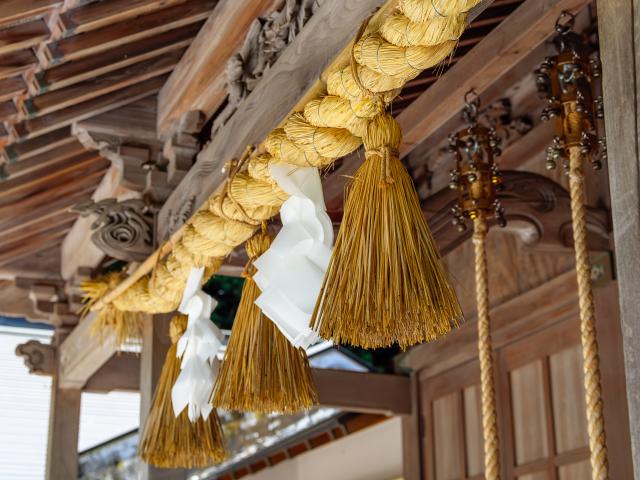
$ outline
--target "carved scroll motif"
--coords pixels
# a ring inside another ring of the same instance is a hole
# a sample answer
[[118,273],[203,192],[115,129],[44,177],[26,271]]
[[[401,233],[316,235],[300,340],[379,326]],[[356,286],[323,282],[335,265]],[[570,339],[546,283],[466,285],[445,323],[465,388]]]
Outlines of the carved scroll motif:
[[72,208],[84,217],[97,214],[97,218],[91,226],[93,232],[91,238],[92,242],[105,253],[114,258],[126,261],[143,261],[152,251],[154,246],[153,235],[154,216],[149,207],[141,199],[132,199],[118,202],[114,199],[108,199],[97,202],[90,200],[77,205]]
[[23,357],[25,365],[28,369],[30,374],[45,375],[53,375],[55,370],[55,348],[51,345],[42,343],[35,340],[31,340],[16,347],[15,354],[20,357]]
[[227,105],[213,123],[212,134],[224,125],[236,111],[239,105],[254,89],[264,74],[276,61],[283,50],[292,42],[319,7],[319,0],[286,0],[281,9],[270,14],[265,18],[257,18],[251,25],[241,49],[228,60],[225,70],[228,99]]

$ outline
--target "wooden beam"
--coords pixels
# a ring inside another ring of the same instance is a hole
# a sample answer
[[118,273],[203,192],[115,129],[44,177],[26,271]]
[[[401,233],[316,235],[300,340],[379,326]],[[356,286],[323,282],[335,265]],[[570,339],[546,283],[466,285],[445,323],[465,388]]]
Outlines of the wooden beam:
[[72,136],[70,127],[65,127],[33,139],[24,141],[20,141],[6,146],[3,154],[6,162],[10,163],[31,158],[66,144],[76,142],[76,139]]
[[59,146],[56,146],[44,152],[27,159],[7,164],[7,172],[11,179],[29,174],[39,169],[79,154],[85,151],[84,147],[81,143],[77,142],[69,142]]
[[37,223],[52,218],[60,213],[68,211],[72,206],[91,197],[91,193],[95,190],[95,180],[88,182],[70,193],[66,190],[61,192],[54,192],[49,199],[40,205],[29,210],[25,213],[21,213],[20,216],[9,216],[4,222],[0,218],[0,227],[5,235],[11,234],[17,230]]
[[52,383],[50,403],[46,469],[45,476],[46,480],[73,479],[78,477],[78,446],[80,415],[81,393],[80,389],[66,389],[61,387],[58,376],[55,376]]
[[0,30],[0,55],[2,55],[20,50],[37,46],[41,42],[46,40],[50,37],[50,32],[44,19],[40,18],[32,21],[17,24]]
[[107,393],[115,390],[120,391],[138,392],[140,389],[140,355],[136,353],[126,352],[121,352],[112,357],[95,372],[87,381],[83,388],[83,392],[101,393]]
[[0,80],[0,101],[4,101],[9,100],[16,98],[20,95],[24,94],[27,89],[27,85],[21,75],[16,75],[16,76],[5,78]]
[[100,54],[49,68],[36,73],[30,86],[31,93],[35,94],[46,91],[52,91],[114,71],[176,50],[186,48],[198,32],[203,22],[197,22],[178,28],[114,48]]
[[27,139],[39,136],[60,128],[70,125],[74,122],[111,110],[154,94],[158,92],[166,80],[167,75],[161,75],[100,97],[39,117],[21,122],[13,126],[19,138]]
[[0,121],[14,121],[18,115],[18,111],[13,101],[9,100],[0,103]]
[[4,206],[28,196],[36,192],[40,192],[46,190],[48,186],[65,182],[88,175],[98,170],[104,171],[108,163],[95,152],[91,151],[85,151],[76,156],[71,157],[56,163],[51,163],[40,168],[29,179],[22,176],[14,178],[10,178],[1,184],[2,188],[0,191],[0,206]]
[[[239,157],[247,145],[260,143],[296,106],[302,104],[301,98],[315,93],[323,89],[319,79],[327,66],[340,54],[353,38],[355,25],[361,24],[376,8],[385,3],[384,0],[362,0],[346,2],[339,0],[326,0],[306,25],[294,42],[284,50],[275,64],[265,74],[255,89],[241,105],[232,118],[200,154],[197,161],[164,205],[159,215],[159,239],[168,237],[169,213],[177,211],[195,194],[195,205],[201,205],[222,182],[224,178],[221,168],[228,160]],[[263,99],[270,99],[266,104]]]
[[44,250],[54,245],[58,245],[71,228],[72,222],[71,223],[59,226],[43,233],[24,239],[10,248],[4,248],[0,250],[0,266],[12,263],[16,261],[39,251]]
[[30,118],[37,117],[57,111],[125,88],[130,86],[170,72],[178,62],[184,50],[176,50],[161,56],[156,57],[73,85],[26,99],[21,104],[25,114]]
[[82,389],[94,374],[117,353],[117,349],[114,335],[105,334],[104,338],[99,338],[91,333],[92,326],[97,320],[97,315],[89,314],[86,318],[80,321],[58,348],[59,356],[59,384],[61,388],[71,388]]
[[45,218],[41,221],[31,223],[26,225],[22,225],[10,233],[0,232],[0,251],[2,246],[18,239],[25,239],[30,236],[44,232],[62,225],[73,224],[77,216],[77,214],[66,211],[57,211],[53,216]]
[[121,22],[96,30],[62,39],[46,45],[44,52],[50,62],[55,63],[73,60],[92,55],[135,41],[206,19],[215,4],[215,0],[190,0],[185,3],[142,16],[133,21]]
[[23,73],[35,67],[39,64],[38,59],[31,49],[26,49],[13,52],[0,56],[0,79],[4,79],[10,77]]
[[603,91],[608,154],[609,177],[619,292],[620,314],[626,383],[634,474],[634,478],[640,478],[640,351],[636,343],[640,333],[640,297],[638,293],[640,289],[640,206],[640,145],[639,141],[640,109],[638,104],[640,73],[640,62],[637,56],[640,46],[638,31],[640,19],[637,2],[630,0],[599,0],[597,4],[599,40],[603,69]]
[[46,207],[56,200],[85,189],[92,186],[94,189],[98,178],[104,175],[105,169],[104,167],[74,181],[62,184],[9,205],[0,207],[0,228],[7,227],[14,224],[14,220],[18,219],[18,223],[22,223],[20,216],[37,207]]
[[5,23],[11,23],[26,17],[38,15],[44,13],[53,8],[62,5],[63,1],[61,0],[2,0],[2,7],[0,10],[0,22]]
[[175,70],[159,93],[158,130],[164,137],[168,135],[173,125],[188,111],[199,110],[208,118],[215,112],[227,96],[225,85],[226,77],[224,73],[228,59],[240,49],[251,24],[256,18],[267,14],[280,4],[281,0],[258,0],[246,3],[235,0],[220,0]]
[[178,4],[184,3],[186,0],[166,0],[159,2],[156,0],[110,0],[106,2],[97,2],[77,7],[67,11],[60,16],[60,23],[67,36],[71,34],[77,34],[104,27],[127,20]]
[[555,34],[554,25],[561,12],[565,10],[573,12],[577,12],[586,6],[591,0],[550,0],[542,2],[538,0],[528,0],[497,27],[441,78],[402,112],[397,119],[402,128],[403,140],[401,147],[401,155],[406,155],[452,117],[458,116],[463,106],[465,93],[474,88],[480,95],[498,78],[505,74],[519,62],[521,58]]
[[320,405],[333,407],[354,412],[363,412],[390,415],[411,415],[411,385],[410,378],[406,376],[385,374],[354,372],[340,370],[320,369],[313,369],[312,374],[318,393]]

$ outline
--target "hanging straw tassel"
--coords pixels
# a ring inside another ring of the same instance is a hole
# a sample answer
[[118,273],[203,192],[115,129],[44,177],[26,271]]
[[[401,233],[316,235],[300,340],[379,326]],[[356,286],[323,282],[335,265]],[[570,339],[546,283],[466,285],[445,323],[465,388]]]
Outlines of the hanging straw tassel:
[[305,350],[294,348],[272,321],[254,303],[261,292],[252,277],[255,272],[253,262],[268,249],[272,241],[263,224],[263,230],[245,243],[249,259],[244,273],[245,281],[240,302],[223,362],[214,388],[213,403],[215,407],[228,410],[263,413],[291,413],[311,408],[318,400]]
[[168,350],[139,446],[139,454],[143,461],[160,468],[200,468],[222,462],[227,456],[224,445],[224,438],[219,419],[214,409],[205,422],[201,417],[194,423],[190,422],[186,408],[175,418],[171,398],[171,390],[180,372],[180,359],[176,356],[177,342],[187,327],[187,316],[177,314],[171,321],[170,328],[171,346]]
[[[112,303],[107,303],[97,314],[97,319],[91,329],[91,334],[103,339],[110,334],[114,334],[117,346],[121,346],[128,342],[141,343],[143,318],[142,314],[138,312],[123,311],[115,307]],[[81,313],[83,317],[89,313],[92,307],[106,294],[122,281],[124,275],[120,272],[111,272],[97,279],[83,281],[80,286],[84,293],[83,300],[84,304]]]
[[580,316],[581,339],[582,345],[584,378],[592,476],[593,480],[605,480],[609,478],[609,470],[604,421],[599,353],[597,337],[595,313],[591,279],[591,270],[587,242],[587,231],[585,217],[583,159],[579,146],[569,147],[569,176],[573,233],[576,263]]
[[474,247],[475,261],[475,274],[478,328],[478,341],[481,378],[482,408],[482,418],[484,449],[485,479],[490,480],[500,480],[500,455],[498,435],[495,390],[489,312],[489,304],[488,275],[486,251],[486,237],[488,229],[486,219],[482,211],[474,218],[474,230],[472,239]]
[[376,116],[369,125],[363,139],[366,160],[356,173],[346,195],[343,218],[332,257],[311,323],[323,338],[332,338],[335,342],[370,348],[385,347],[397,343],[403,348],[444,335],[457,325],[462,313],[454,290],[450,285],[426,222],[411,178],[399,159],[398,148],[401,142],[400,127],[390,114]]

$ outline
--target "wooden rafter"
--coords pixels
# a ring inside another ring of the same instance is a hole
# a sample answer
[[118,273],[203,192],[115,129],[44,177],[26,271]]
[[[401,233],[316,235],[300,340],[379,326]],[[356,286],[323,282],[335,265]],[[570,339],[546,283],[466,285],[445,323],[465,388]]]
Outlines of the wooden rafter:
[[0,22],[5,23],[11,23],[26,17],[30,17],[44,13],[63,4],[63,0],[3,0],[0,12]]

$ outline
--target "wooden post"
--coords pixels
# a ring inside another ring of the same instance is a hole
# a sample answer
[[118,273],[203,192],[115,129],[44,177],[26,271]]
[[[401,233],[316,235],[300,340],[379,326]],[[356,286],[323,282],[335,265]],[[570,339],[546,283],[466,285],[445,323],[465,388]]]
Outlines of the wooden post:
[[[151,404],[153,396],[164,362],[167,351],[170,345],[169,332],[169,326],[171,315],[147,315],[144,320],[143,339],[140,363],[140,432],[142,433]],[[141,480],[186,480],[187,471],[179,469],[174,470],[160,469],[147,465],[141,471]]]
[[410,394],[411,400],[411,414],[402,416],[402,440],[403,462],[403,476],[404,480],[422,480],[423,476],[422,459],[423,441],[421,425],[421,408],[419,394],[419,386],[418,373],[414,372],[411,375],[411,390]]
[[640,336],[640,295],[640,280],[638,276],[640,269],[640,166],[638,138],[639,113],[638,98],[640,91],[640,62],[636,56],[640,48],[640,38],[638,34],[640,19],[637,2],[633,0],[598,0],[597,7],[600,45],[603,68],[603,85],[610,186],[621,319],[631,442],[635,479],[640,479],[640,351],[637,347],[637,340]]
[[48,443],[47,449],[46,480],[71,479],[77,478],[78,472],[78,443],[80,415],[81,389],[64,389],[59,387],[57,370],[52,379],[50,407]]

